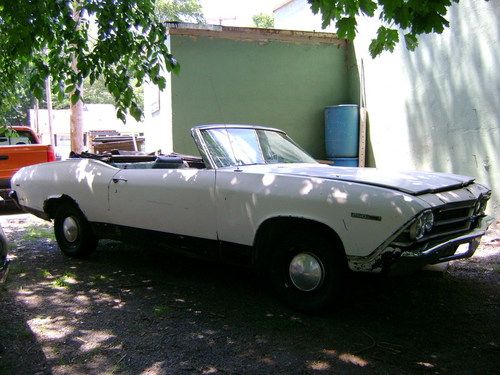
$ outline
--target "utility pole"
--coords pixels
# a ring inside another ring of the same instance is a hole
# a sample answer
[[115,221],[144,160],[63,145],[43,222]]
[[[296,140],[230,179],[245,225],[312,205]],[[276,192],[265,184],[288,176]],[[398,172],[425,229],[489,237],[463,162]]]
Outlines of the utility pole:
[[35,98],[34,111],[34,115],[35,131],[38,136],[40,134],[39,119],[39,103],[38,99]]
[[[50,143],[52,146],[54,142],[53,131],[53,126],[52,128],[53,122],[52,106],[51,89],[51,81],[50,76],[45,79],[46,91],[47,110],[48,116],[48,123],[49,129]],[[38,114],[36,115],[37,119],[37,126],[38,124]]]

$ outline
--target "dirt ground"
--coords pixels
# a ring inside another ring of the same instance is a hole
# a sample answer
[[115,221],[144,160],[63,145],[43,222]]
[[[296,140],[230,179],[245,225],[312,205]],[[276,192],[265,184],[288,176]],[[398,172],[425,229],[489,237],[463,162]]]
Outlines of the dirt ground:
[[11,267],[6,283],[0,286],[0,374],[279,374],[342,373],[442,373],[499,374],[500,359],[500,224],[483,239],[483,244],[472,259],[453,262],[445,272],[423,272],[410,276],[389,278],[370,275],[355,275],[350,281],[350,293],[332,310],[313,316],[295,313],[277,301],[262,278],[248,270],[172,256],[145,243],[138,246],[102,240],[97,252],[87,261],[68,259],[61,254],[54,239],[51,224],[27,215],[0,216],[0,221],[11,244]]

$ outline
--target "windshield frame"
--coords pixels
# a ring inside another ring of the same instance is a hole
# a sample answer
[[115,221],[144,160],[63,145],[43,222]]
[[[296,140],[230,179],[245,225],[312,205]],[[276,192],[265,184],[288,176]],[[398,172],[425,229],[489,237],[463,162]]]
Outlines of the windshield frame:
[[[243,129],[255,130],[258,141],[258,145],[261,152],[262,152],[262,147],[260,138],[257,131],[268,131],[277,133],[300,150],[300,151],[311,158],[311,163],[317,163],[315,159],[311,156],[301,147],[288,136],[284,131],[274,128],[256,125],[238,125],[232,124],[228,125],[218,124],[211,124],[209,125],[200,125],[192,128],[191,131],[193,138],[207,167],[211,169],[230,168],[234,168],[238,170],[242,167],[250,165],[263,165],[278,164],[276,163],[270,163],[265,161],[262,163],[254,163],[240,164],[236,163],[224,166],[218,166],[202,133],[207,130],[220,130]],[[234,158],[234,151],[232,151],[233,156]]]

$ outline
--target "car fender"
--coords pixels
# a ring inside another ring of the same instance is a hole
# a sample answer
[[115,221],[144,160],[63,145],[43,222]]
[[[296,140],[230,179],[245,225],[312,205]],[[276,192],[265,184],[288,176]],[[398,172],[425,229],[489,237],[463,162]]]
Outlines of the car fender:
[[339,181],[302,176],[254,173],[243,173],[229,170],[218,171],[217,179],[218,227],[220,240],[247,245],[253,245],[259,227],[267,220],[278,217],[302,218],[323,224],[335,231],[343,242],[348,255],[364,256],[369,254],[416,214],[429,206],[426,202],[402,192],[387,188],[352,182]]

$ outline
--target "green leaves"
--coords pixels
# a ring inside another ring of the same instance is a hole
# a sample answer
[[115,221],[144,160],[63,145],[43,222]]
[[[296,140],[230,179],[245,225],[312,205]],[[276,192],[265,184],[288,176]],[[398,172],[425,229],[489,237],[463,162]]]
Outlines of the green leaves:
[[155,0],[155,5],[156,13],[160,20],[165,21],[174,21],[198,23],[205,23],[201,5],[198,0]]
[[399,41],[399,36],[398,31],[394,29],[390,29],[383,26],[380,26],[377,32],[377,37],[370,42],[369,49],[371,56],[376,56],[380,54],[384,50],[393,51],[395,46]]
[[132,102],[130,108],[130,114],[136,119],[140,118],[142,116],[142,112],[140,108],[139,108],[135,102]]
[[445,17],[453,2],[458,3],[459,0],[335,0],[308,0],[314,14],[321,12],[323,29],[334,21],[337,28],[338,37],[351,40],[355,38],[357,32],[356,28],[357,24],[355,17],[363,15],[372,17],[378,14],[381,24],[377,32],[377,36],[370,43],[369,50],[372,57],[380,55],[384,50],[393,51],[400,39],[398,34],[399,30],[403,32],[406,46],[409,50],[414,50],[418,45],[418,35],[429,33],[442,33],[449,23]]
[[340,38],[353,40],[355,38],[356,32],[356,22],[355,17],[347,17],[339,19],[336,23],[338,37]]
[[80,100],[80,90],[76,89],[72,93],[70,97],[71,104],[74,105]]
[[405,40],[406,48],[411,51],[415,50],[415,49],[418,45],[418,40],[416,36],[416,35],[409,33],[404,35]]
[[[76,103],[81,95],[78,89],[87,77],[92,83],[103,77],[106,87],[112,95],[119,114],[123,120],[128,110],[137,119],[141,119],[140,101],[135,92],[131,89],[132,85],[141,85],[146,79],[165,88],[165,80],[162,76],[165,71],[179,72],[179,65],[168,51],[166,28],[154,14],[154,0],[131,0],[109,1],[81,0],[70,1],[50,0],[18,0],[14,2],[7,0],[0,0],[0,75],[3,81],[1,89],[14,91],[14,83],[30,71],[29,89],[37,98],[42,99],[45,77],[52,76],[52,91],[62,98],[70,93],[72,103]],[[77,4],[75,10],[72,4]]]
[[255,27],[260,28],[273,28],[274,26],[274,18],[272,15],[268,15],[263,13],[260,13],[253,16],[252,19]]
[[374,15],[376,8],[377,10],[377,5],[374,1],[370,0],[360,0],[359,3],[359,7],[362,13],[370,17]]

